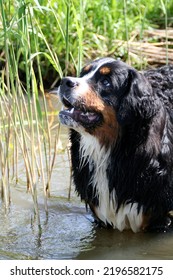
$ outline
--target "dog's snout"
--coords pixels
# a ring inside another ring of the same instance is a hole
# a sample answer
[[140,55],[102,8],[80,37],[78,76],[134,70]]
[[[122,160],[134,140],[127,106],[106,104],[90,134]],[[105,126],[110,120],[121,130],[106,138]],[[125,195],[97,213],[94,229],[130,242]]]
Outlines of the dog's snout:
[[78,83],[76,79],[75,78],[65,77],[67,78],[63,78],[61,81],[60,85],[63,86],[67,86],[69,88],[73,88],[79,85],[78,84]]

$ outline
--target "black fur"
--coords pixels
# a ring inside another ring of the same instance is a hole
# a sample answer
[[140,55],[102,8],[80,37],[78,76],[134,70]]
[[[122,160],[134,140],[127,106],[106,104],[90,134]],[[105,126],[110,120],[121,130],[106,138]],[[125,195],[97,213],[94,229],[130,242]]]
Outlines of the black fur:
[[[109,164],[105,175],[109,181],[109,188],[110,192],[115,189],[116,193],[118,208],[125,202],[137,202],[139,210],[143,207],[144,214],[151,216],[147,229],[164,229],[170,224],[169,213],[173,208],[173,66],[166,66],[158,69],[140,72],[121,62],[112,60],[105,65],[111,68],[110,87],[106,89],[98,85],[99,77],[97,73],[91,78],[89,82],[93,90],[99,94],[106,104],[114,108],[119,126],[118,138],[115,144],[111,148],[111,154],[109,160]],[[87,162],[81,169],[80,164],[80,142],[81,134],[71,128],[70,133],[72,163],[74,184],[78,193],[84,201],[92,207],[98,205],[99,201],[91,182],[93,171]],[[94,68],[103,60],[98,60],[92,64]],[[81,77],[85,76],[86,72],[82,69]]]

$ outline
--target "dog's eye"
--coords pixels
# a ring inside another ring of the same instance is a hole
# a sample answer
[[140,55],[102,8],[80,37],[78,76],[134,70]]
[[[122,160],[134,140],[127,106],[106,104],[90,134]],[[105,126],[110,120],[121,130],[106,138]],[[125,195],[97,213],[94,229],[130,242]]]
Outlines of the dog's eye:
[[102,85],[106,87],[110,87],[111,84],[109,79],[107,78],[105,78],[101,80]]

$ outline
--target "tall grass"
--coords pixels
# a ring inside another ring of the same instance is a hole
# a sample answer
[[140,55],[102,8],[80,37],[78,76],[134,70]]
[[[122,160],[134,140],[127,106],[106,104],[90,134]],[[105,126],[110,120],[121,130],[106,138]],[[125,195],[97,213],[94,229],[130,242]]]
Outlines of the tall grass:
[[[42,73],[40,66],[39,59],[38,37],[40,37],[48,47],[48,44],[35,17],[35,12],[33,7],[23,0],[20,1],[15,1],[15,6],[12,15],[8,13],[11,8],[11,3],[3,1],[0,3],[2,23],[2,34],[4,41],[4,56],[6,60],[1,71],[0,90],[0,130],[1,134],[0,141],[0,158],[1,180],[1,192],[5,207],[8,208],[10,201],[10,187],[12,180],[18,181],[18,152],[22,153],[27,181],[27,190],[31,193],[33,200],[34,210],[39,228],[41,227],[37,191],[37,184],[41,178],[45,201],[45,211],[48,212],[47,202],[47,198],[50,194],[50,186],[51,176],[57,149],[56,145],[58,140],[51,138],[51,133],[48,118],[47,105],[44,91]],[[59,67],[56,55],[51,51],[45,55],[56,69],[61,76],[61,68]],[[21,81],[19,64],[22,67],[25,75]],[[44,106],[42,110],[39,99],[42,98]],[[51,151],[52,141],[55,141],[54,148],[54,152]],[[57,127],[57,137],[59,136],[58,129]],[[37,69],[37,79],[35,69]]]

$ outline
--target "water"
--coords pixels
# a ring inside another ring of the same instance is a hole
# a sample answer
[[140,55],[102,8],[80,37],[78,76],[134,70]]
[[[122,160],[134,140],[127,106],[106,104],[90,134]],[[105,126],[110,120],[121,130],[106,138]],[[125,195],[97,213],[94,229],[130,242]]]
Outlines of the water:
[[111,229],[99,228],[94,224],[91,214],[86,212],[85,207],[78,199],[73,198],[70,203],[65,197],[65,191],[63,198],[61,190],[61,196],[55,196],[49,199],[49,212],[47,217],[45,213],[43,201],[40,199],[39,203],[42,228],[42,232],[40,233],[34,220],[32,199],[28,194],[19,187],[12,190],[12,196],[13,202],[8,213],[5,214],[3,207],[1,207],[0,216],[0,259],[173,259],[173,233],[153,234],[155,233],[139,233],[135,234],[129,231],[121,232]]
[[[70,176],[68,156],[66,152],[62,152],[57,155],[51,182],[51,196],[48,200],[48,215],[46,215],[44,207],[44,200],[41,182],[38,187],[38,199],[42,230],[39,231],[34,215],[33,202],[30,193],[26,193],[26,178],[22,171],[24,169],[22,156],[19,163],[19,172],[20,176],[18,185],[11,185],[11,198],[12,202],[8,211],[5,210],[2,200],[0,203],[0,259],[96,259],[173,259],[173,232],[165,233],[139,233],[135,234],[130,231],[125,231],[121,233],[117,230],[101,228],[97,227],[93,220],[91,213],[86,211],[85,206],[76,195],[73,189],[72,189],[70,202],[68,199]],[[67,141],[67,131],[63,129],[61,138],[63,142]]]

